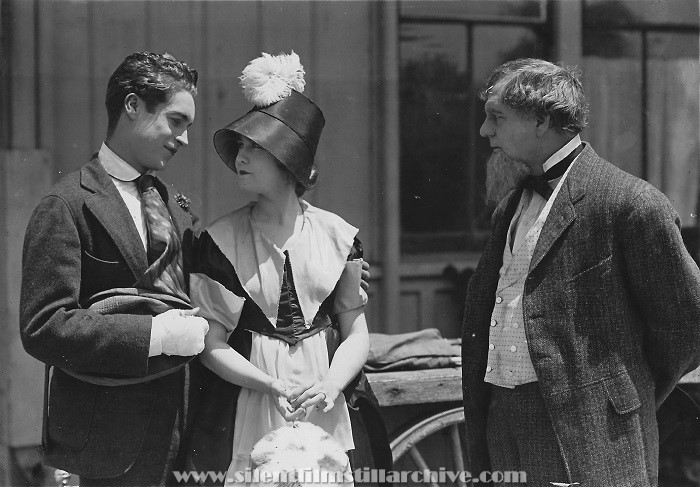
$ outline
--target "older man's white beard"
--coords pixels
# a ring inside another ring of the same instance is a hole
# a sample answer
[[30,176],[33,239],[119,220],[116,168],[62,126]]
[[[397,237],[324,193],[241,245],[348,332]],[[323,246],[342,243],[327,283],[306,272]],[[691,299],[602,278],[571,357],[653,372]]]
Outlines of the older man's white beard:
[[530,173],[530,169],[525,163],[510,158],[501,150],[497,149],[492,152],[487,161],[486,184],[486,202],[489,207],[494,207],[513,190],[517,188],[521,183]]

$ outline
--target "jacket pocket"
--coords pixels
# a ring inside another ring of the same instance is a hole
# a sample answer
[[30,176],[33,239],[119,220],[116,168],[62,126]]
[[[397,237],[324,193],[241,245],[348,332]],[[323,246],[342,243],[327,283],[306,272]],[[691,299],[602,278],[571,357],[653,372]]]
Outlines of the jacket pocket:
[[628,374],[623,372],[623,373],[603,381],[603,383],[608,399],[617,413],[623,415],[631,412],[641,407],[641,402],[635,386]]
[[124,287],[131,286],[136,280],[131,270],[125,261],[116,261],[99,258],[83,250],[81,261],[81,286],[84,297],[88,297],[104,290],[119,287]]
[[54,369],[50,387],[48,417],[48,436],[49,448],[52,441],[76,451],[80,450],[85,446],[93,418],[96,389],[96,386],[82,382],[69,376],[59,369]]
[[573,283],[576,283],[581,280],[588,281],[591,279],[598,279],[607,274],[611,271],[612,255],[611,255],[594,264],[583,270],[578,272],[568,280]]
[[111,264],[116,265],[124,263],[118,260],[107,260],[99,258],[93,255],[86,251],[83,251],[84,255],[87,259],[95,262],[96,263],[104,264],[109,265]]

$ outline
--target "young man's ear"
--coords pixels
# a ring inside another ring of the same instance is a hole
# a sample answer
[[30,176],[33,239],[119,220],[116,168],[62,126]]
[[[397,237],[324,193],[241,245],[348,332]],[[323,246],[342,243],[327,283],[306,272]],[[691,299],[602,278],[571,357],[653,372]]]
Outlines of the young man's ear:
[[129,118],[133,119],[136,117],[138,109],[141,102],[142,102],[136,94],[130,93],[125,97],[124,102],[124,108],[126,113]]
[[550,115],[546,115],[541,118],[537,118],[536,133],[537,137],[542,137],[550,127]]

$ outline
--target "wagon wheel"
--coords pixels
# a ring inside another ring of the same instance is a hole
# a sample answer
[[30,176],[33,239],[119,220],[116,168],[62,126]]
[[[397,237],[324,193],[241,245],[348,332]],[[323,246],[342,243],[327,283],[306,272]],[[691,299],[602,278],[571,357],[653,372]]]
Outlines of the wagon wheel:
[[[431,462],[426,459],[427,454],[431,451],[431,442],[444,445],[446,441],[450,448],[452,464],[449,466],[456,471],[465,471],[462,442],[464,442],[463,434],[464,412],[462,406],[432,415],[408,428],[397,436],[390,444],[394,465],[409,458],[419,470],[428,470],[437,471],[439,467],[444,466],[449,459],[442,457],[439,465],[430,465]],[[458,480],[458,486],[467,487],[463,481]],[[439,484],[431,482],[431,487],[438,487]]]

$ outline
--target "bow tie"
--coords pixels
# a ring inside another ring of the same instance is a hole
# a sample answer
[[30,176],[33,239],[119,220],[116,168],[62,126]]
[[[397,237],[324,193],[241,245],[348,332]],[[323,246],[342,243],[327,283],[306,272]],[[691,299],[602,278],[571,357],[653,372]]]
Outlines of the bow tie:
[[583,149],[582,145],[579,145],[563,159],[545,172],[544,174],[536,176],[528,176],[524,183],[524,187],[535,191],[539,194],[547,201],[554,191],[549,184],[549,182],[562,176],[566,171],[573,161]]

